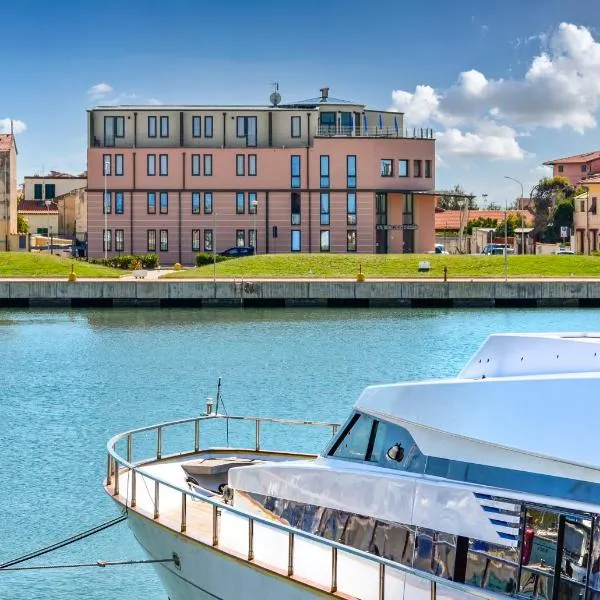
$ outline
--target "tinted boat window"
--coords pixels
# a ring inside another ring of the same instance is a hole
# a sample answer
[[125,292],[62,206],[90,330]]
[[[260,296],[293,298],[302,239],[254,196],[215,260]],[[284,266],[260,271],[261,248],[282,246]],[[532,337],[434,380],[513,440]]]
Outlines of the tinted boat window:
[[365,458],[373,424],[373,419],[365,415],[360,415],[345,433],[343,438],[335,444],[332,454],[333,456],[346,459],[363,461]]
[[448,579],[453,578],[456,552],[456,536],[438,532],[424,528],[417,528],[413,564],[414,568]]
[[[377,463],[381,466],[388,468],[393,468],[405,471],[414,472],[424,472],[425,458],[419,449],[411,435],[402,427],[394,424],[381,421],[378,425],[372,452],[369,461]],[[390,453],[390,449],[397,446],[395,450],[395,458],[389,458],[394,455],[394,451]]]
[[564,524],[561,562],[560,571],[560,579],[559,598],[583,598],[586,585],[591,533],[591,519],[577,518],[568,515],[564,520]]
[[519,555],[518,548],[496,545],[480,540],[470,539],[468,547],[465,583],[501,593],[512,594],[516,589],[516,583],[518,575],[518,567]]

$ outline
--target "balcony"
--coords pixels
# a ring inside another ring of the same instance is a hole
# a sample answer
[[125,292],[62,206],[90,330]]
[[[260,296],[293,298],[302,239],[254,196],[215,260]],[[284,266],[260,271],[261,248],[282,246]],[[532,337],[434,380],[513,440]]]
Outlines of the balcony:
[[320,124],[316,126],[315,137],[351,137],[374,138],[392,138],[434,140],[433,128],[402,128],[391,126],[385,126],[381,127],[375,126],[362,127],[356,126],[355,127],[347,126],[323,125]]

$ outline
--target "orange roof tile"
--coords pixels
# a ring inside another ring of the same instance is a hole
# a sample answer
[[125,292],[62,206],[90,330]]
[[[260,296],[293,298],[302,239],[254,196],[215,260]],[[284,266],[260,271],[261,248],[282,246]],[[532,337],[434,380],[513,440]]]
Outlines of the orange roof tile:
[[[436,231],[445,230],[460,230],[460,217],[462,211],[454,210],[446,210],[445,212],[435,212],[435,227]],[[466,221],[464,222],[465,226],[471,221],[481,218],[486,218],[497,219],[499,223],[504,220],[505,210],[470,210],[467,215]],[[511,216],[515,215],[520,216],[523,211],[523,217],[525,222],[531,222],[532,216],[527,211],[509,210],[508,213]]]
[[543,163],[545,165],[552,165],[560,163],[564,164],[575,163],[583,163],[600,159],[600,151],[594,151],[592,152],[560,158],[548,161]]

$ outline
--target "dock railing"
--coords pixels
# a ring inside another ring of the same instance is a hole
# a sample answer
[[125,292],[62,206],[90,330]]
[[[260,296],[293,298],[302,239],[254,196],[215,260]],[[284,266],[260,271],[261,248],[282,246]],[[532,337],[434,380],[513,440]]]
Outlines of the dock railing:
[[[279,451],[263,449],[261,445],[261,424],[274,423],[286,425],[328,428],[335,434],[339,426],[335,423],[328,423],[254,417],[209,415],[134,429],[114,436],[107,444],[108,456],[106,479],[106,488],[112,488],[111,495],[123,497],[128,508],[136,508],[137,477],[154,482],[153,519],[160,519],[160,488],[167,488],[181,494],[179,531],[185,535],[188,528],[187,505],[189,499],[212,507],[212,538],[204,542],[227,553],[229,546],[221,546],[219,521],[224,515],[243,521],[247,526],[246,560],[250,562],[258,560],[263,568],[268,568],[256,535],[264,542],[268,535],[272,544],[274,535],[285,540],[285,558],[287,577],[296,576],[320,589],[325,589],[332,593],[341,592],[352,596],[382,600],[397,598],[405,583],[407,577],[415,578],[415,585],[432,600],[436,600],[439,586],[441,596],[446,597],[454,591],[460,593],[461,597],[488,598],[503,597],[487,590],[474,588],[405,566],[382,557],[243,511],[223,502],[182,487],[141,469],[145,466],[161,461],[195,455],[201,451],[202,425],[208,421],[221,420],[254,422],[254,448],[234,448],[240,451],[274,453]],[[327,581],[311,579],[305,569],[298,573],[297,547],[301,544],[309,544],[311,552],[317,551],[328,556]],[[163,436],[167,429],[193,423],[193,435],[190,440],[190,450],[173,454],[163,454]],[[357,560],[371,577],[361,575],[362,585],[368,585],[370,593],[359,595],[340,581],[340,573],[346,574],[356,567]],[[134,450],[136,436],[155,432],[155,451],[143,458],[134,461]],[[128,482],[125,497],[120,490],[120,481],[126,477]],[[125,445],[125,457],[121,456],[116,448],[120,443]],[[273,570],[280,573],[282,569],[274,565]],[[237,547],[234,552],[239,555]]]

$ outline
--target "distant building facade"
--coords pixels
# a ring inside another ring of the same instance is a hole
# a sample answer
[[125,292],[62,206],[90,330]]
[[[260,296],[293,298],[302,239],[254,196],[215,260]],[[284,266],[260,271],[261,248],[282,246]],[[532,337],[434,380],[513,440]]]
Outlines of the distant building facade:
[[600,250],[600,173],[581,180],[580,184],[584,187],[586,191],[575,198],[573,220],[575,252],[587,254]]
[[56,200],[49,200],[47,206],[45,203],[34,200],[21,200],[18,205],[18,214],[26,220],[28,224],[28,233],[41,235],[45,236],[50,235],[57,235],[58,231],[58,212]]
[[600,173],[600,150],[587,153],[581,154],[548,161],[542,164],[553,167],[553,177],[560,176],[565,177],[571,185],[576,186],[584,179],[595,173]]
[[16,241],[14,237],[17,233],[17,148],[15,138],[13,134],[0,134],[0,250],[5,251],[11,249],[11,236],[14,243]]
[[88,240],[90,257],[103,255],[105,244],[109,254],[158,252],[162,263],[193,263],[196,252],[221,251],[233,246],[254,246],[258,253],[313,252],[421,252],[434,248],[435,141],[430,130],[406,130],[401,113],[369,110],[364,105],[330,98],[325,87],[318,98],[290,104],[278,104],[279,94],[272,94],[272,106],[103,106],[88,111]]
[[72,190],[56,198],[58,215],[58,227],[63,235],[74,237],[82,241],[86,239],[87,229],[87,189],[83,187],[81,188]]

